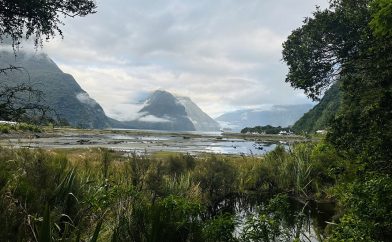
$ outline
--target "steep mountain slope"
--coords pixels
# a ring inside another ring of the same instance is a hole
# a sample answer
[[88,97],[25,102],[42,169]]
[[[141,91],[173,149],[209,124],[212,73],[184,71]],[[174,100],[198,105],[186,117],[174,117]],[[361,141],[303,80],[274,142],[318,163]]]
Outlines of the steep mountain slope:
[[220,127],[218,123],[213,119],[205,113],[188,97],[183,97],[177,96],[177,100],[183,105],[187,114],[187,115],[195,127],[196,130],[201,131],[216,131],[220,129]]
[[262,110],[252,109],[240,110],[232,112],[226,113],[215,119],[219,122],[237,131],[241,130],[243,128],[248,127],[263,126],[267,125],[287,127],[287,126],[292,125],[307,111],[312,108],[312,104],[304,104],[300,105],[275,105],[268,109]]
[[29,83],[35,89],[41,90],[44,94],[45,103],[55,111],[60,119],[65,120],[71,125],[76,127],[91,128],[104,128],[110,126],[110,121],[106,116],[101,106],[82,89],[71,75],[62,72],[56,64],[45,54],[34,54],[18,53],[16,57],[12,52],[0,51],[0,67],[7,67],[11,65],[24,68],[20,71],[13,71],[1,76],[1,84],[6,85],[17,85],[23,83]]
[[325,92],[325,94],[318,104],[308,112],[303,115],[293,126],[293,130],[299,132],[303,131],[304,132],[314,132],[317,130],[328,128],[328,124],[335,116],[340,107],[341,97],[339,89],[338,84],[335,84],[330,87],[330,89]]
[[145,105],[138,113],[139,117],[133,121],[124,122],[125,126],[129,128],[142,129],[164,130],[181,131],[214,131],[219,130],[219,125],[188,98],[184,97],[176,97],[170,93],[162,90],[157,90],[146,100]]

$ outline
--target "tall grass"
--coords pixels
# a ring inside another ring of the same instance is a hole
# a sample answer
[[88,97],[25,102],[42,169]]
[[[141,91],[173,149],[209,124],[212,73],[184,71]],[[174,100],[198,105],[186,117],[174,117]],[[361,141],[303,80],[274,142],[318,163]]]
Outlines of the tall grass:
[[[272,196],[283,193],[305,199],[312,199],[321,187],[333,183],[334,179],[320,164],[325,159],[317,153],[319,146],[310,144],[296,145],[291,151],[286,151],[283,147],[279,147],[264,157],[233,157],[208,155],[196,157],[188,155],[174,154],[168,157],[152,156],[132,154],[127,157],[106,149],[52,151],[0,148],[0,222],[0,241],[189,241],[233,241],[248,237],[244,234],[233,234],[237,222],[233,216],[224,213],[236,210],[226,208],[235,204],[234,198],[248,194],[259,194],[266,193]],[[247,229],[242,233],[248,233],[256,231],[252,226],[261,226],[260,216],[248,223],[251,229]],[[281,217],[272,218],[279,228],[286,225]]]

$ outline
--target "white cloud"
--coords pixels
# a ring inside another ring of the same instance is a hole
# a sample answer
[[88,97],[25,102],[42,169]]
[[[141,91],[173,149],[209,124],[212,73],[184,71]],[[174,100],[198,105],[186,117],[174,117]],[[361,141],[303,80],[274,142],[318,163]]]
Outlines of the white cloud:
[[144,1],[138,0],[118,0],[106,1],[100,0],[98,4],[98,13],[84,18],[65,20],[64,40],[57,38],[46,44],[44,49],[60,66],[64,71],[73,75],[81,86],[85,90],[102,105],[106,113],[116,118],[127,120],[136,116],[137,104],[141,96],[160,88],[189,97],[205,111],[215,117],[226,111],[269,104],[289,104],[309,102],[301,91],[293,90],[284,80],[287,69],[281,61],[282,43],[290,32],[301,25],[304,17],[309,16],[317,4],[326,7],[328,0],[305,0],[301,1],[287,0],[276,1],[270,0],[248,0],[244,1],[228,0],[209,1],[173,0]]
[[106,107],[107,111],[108,109],[107,115],[118,120],[123,121],[128,121],[135,120],[141,117],[141,115],[139,112],[143,107],[145,105],[141,104],[123,104],[119,103],[121,104],[114,104],[114,105],[110,107]]
[[89,105],[91,107],[95,107],[97,104],[95,100],[90,97],[87,93],[78,93],[77,95],[76,93],[76,98],[82,103]]
[[146,115],[148,116],[143,116],[139,118],[138,117],[138,121],[144,122],[161,123],[172,122],[168,119],[157,117],[153,115]]
[[235,130],[240,129],[240,126],[232,124],[229,122],[222,121],[218,121],[219,124],[222,129],[224,129]]

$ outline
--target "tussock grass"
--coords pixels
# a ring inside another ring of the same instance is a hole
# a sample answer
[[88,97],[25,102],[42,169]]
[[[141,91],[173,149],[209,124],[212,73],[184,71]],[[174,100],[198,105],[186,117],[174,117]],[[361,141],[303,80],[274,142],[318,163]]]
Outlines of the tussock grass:
[[[262,158],[258,157],[224,156],[204,155],[196,157],[186,154],[158,154],[152,156],[131,154],[128,157],[110,150],[100,148],[44,151],[24,149],[0,148],[0,220],[4,222],[0,229],[0,241],[14,241],[17,234],[17,241],[39,241],[44,240],[83,241],[213,241],[206,239],[221,237],[222,241],[236,241],[240,236],[233,233],[236,222],[231,215],[225,215],[224,207],[233,203],[229,201],[235,197],[253,193],[267,193],[271,196],[282,193],[295,195],[304,199],[310,199],[321,193],[319,189],[335,182],[334,177],[321,165],[327,158],[318,154],[319,150],[330,148],[311,144],[299,144],[289,151],[280,146]],[[283,218],[272,217],[278,224]],[[329,155],[328,162],[332,162]]]

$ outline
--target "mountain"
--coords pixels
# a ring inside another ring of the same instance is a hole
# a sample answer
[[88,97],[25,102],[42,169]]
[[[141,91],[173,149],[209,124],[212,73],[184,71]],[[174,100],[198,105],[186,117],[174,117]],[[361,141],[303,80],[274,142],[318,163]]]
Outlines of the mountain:
[[199,108],[189,97],[181,97],[177,96],[177,100],[185,107],[185,110],[189,119],[190,119],[194,126],[196,131],[216,131],[220,129],[220,125],[213,119]]
[[86,128],[107,128],[112,127],[142,129],[185,131],[216,131],[220,128],[218,123],[206,114],[194,103],[188,97],[177,97],[165,91],[159,90],[153,93],[146,101],[144,106],[138,113],[138,118],[134,120],[122,122],[112,119],[106,116],[102,107],[83,90],[72,76],[63,72],[46,54],[30,54],[18,52],[16,57],[13,52],[0,51],[0,68],[9,67],[10,65],[24,68],[21,70],[15,70],[1,76],[1,85],[11,86],[15,86],[23,83],[27,83],[35,89],[43,92],[45,104],[55,111],[58,119],[64,120],[72,126]]
[[0,51],[0,67],[8,67],[11,65],[19,67],[23,67],[23,70],[15,70],[6,74],[1,76],[1,85],[17,85],[23,83],[31,84],[32,87],[43,92],[45,104],[56,111],[58,117],[62,120],[66,120],[71,126],[87,128],[105,128],[111,126],[111,120],[105,114],[101,106],[82,89],[71,75],[64,73],[46,54],[30,54],[18,52],[16,57],[13,52]]
[[311,104],[303,104],[299,105],[275,105],[267,109],[249,109],[239,110],[232,112],[226,113],[215,119],[222,124],[221,125],[231,129],[235,131],[238,131],[246,127],[264,126],[266,125],[279,126],[286,127],[292,125],[306,112],[313,107]]
[[338,85],[339,84],[333,84],[325,93],[323,97],[317,105],[313,107],[310,111],[304,114],[293,126],[293,130],[299,132],[303,131],[304,132],[313,132],[324,129],[328,127],[329,123],[335,116],[340,107],[341,97],[340,91]]
[[194,103],[187,97],[180,97],[163,90],[157,90],[145,101],[145,105],[138,113],[138,118],[131,121],[124,122],[124,125],[129,128],[140,129],[166,130],[175,131],[219,131],[219,124],[205,113]]

